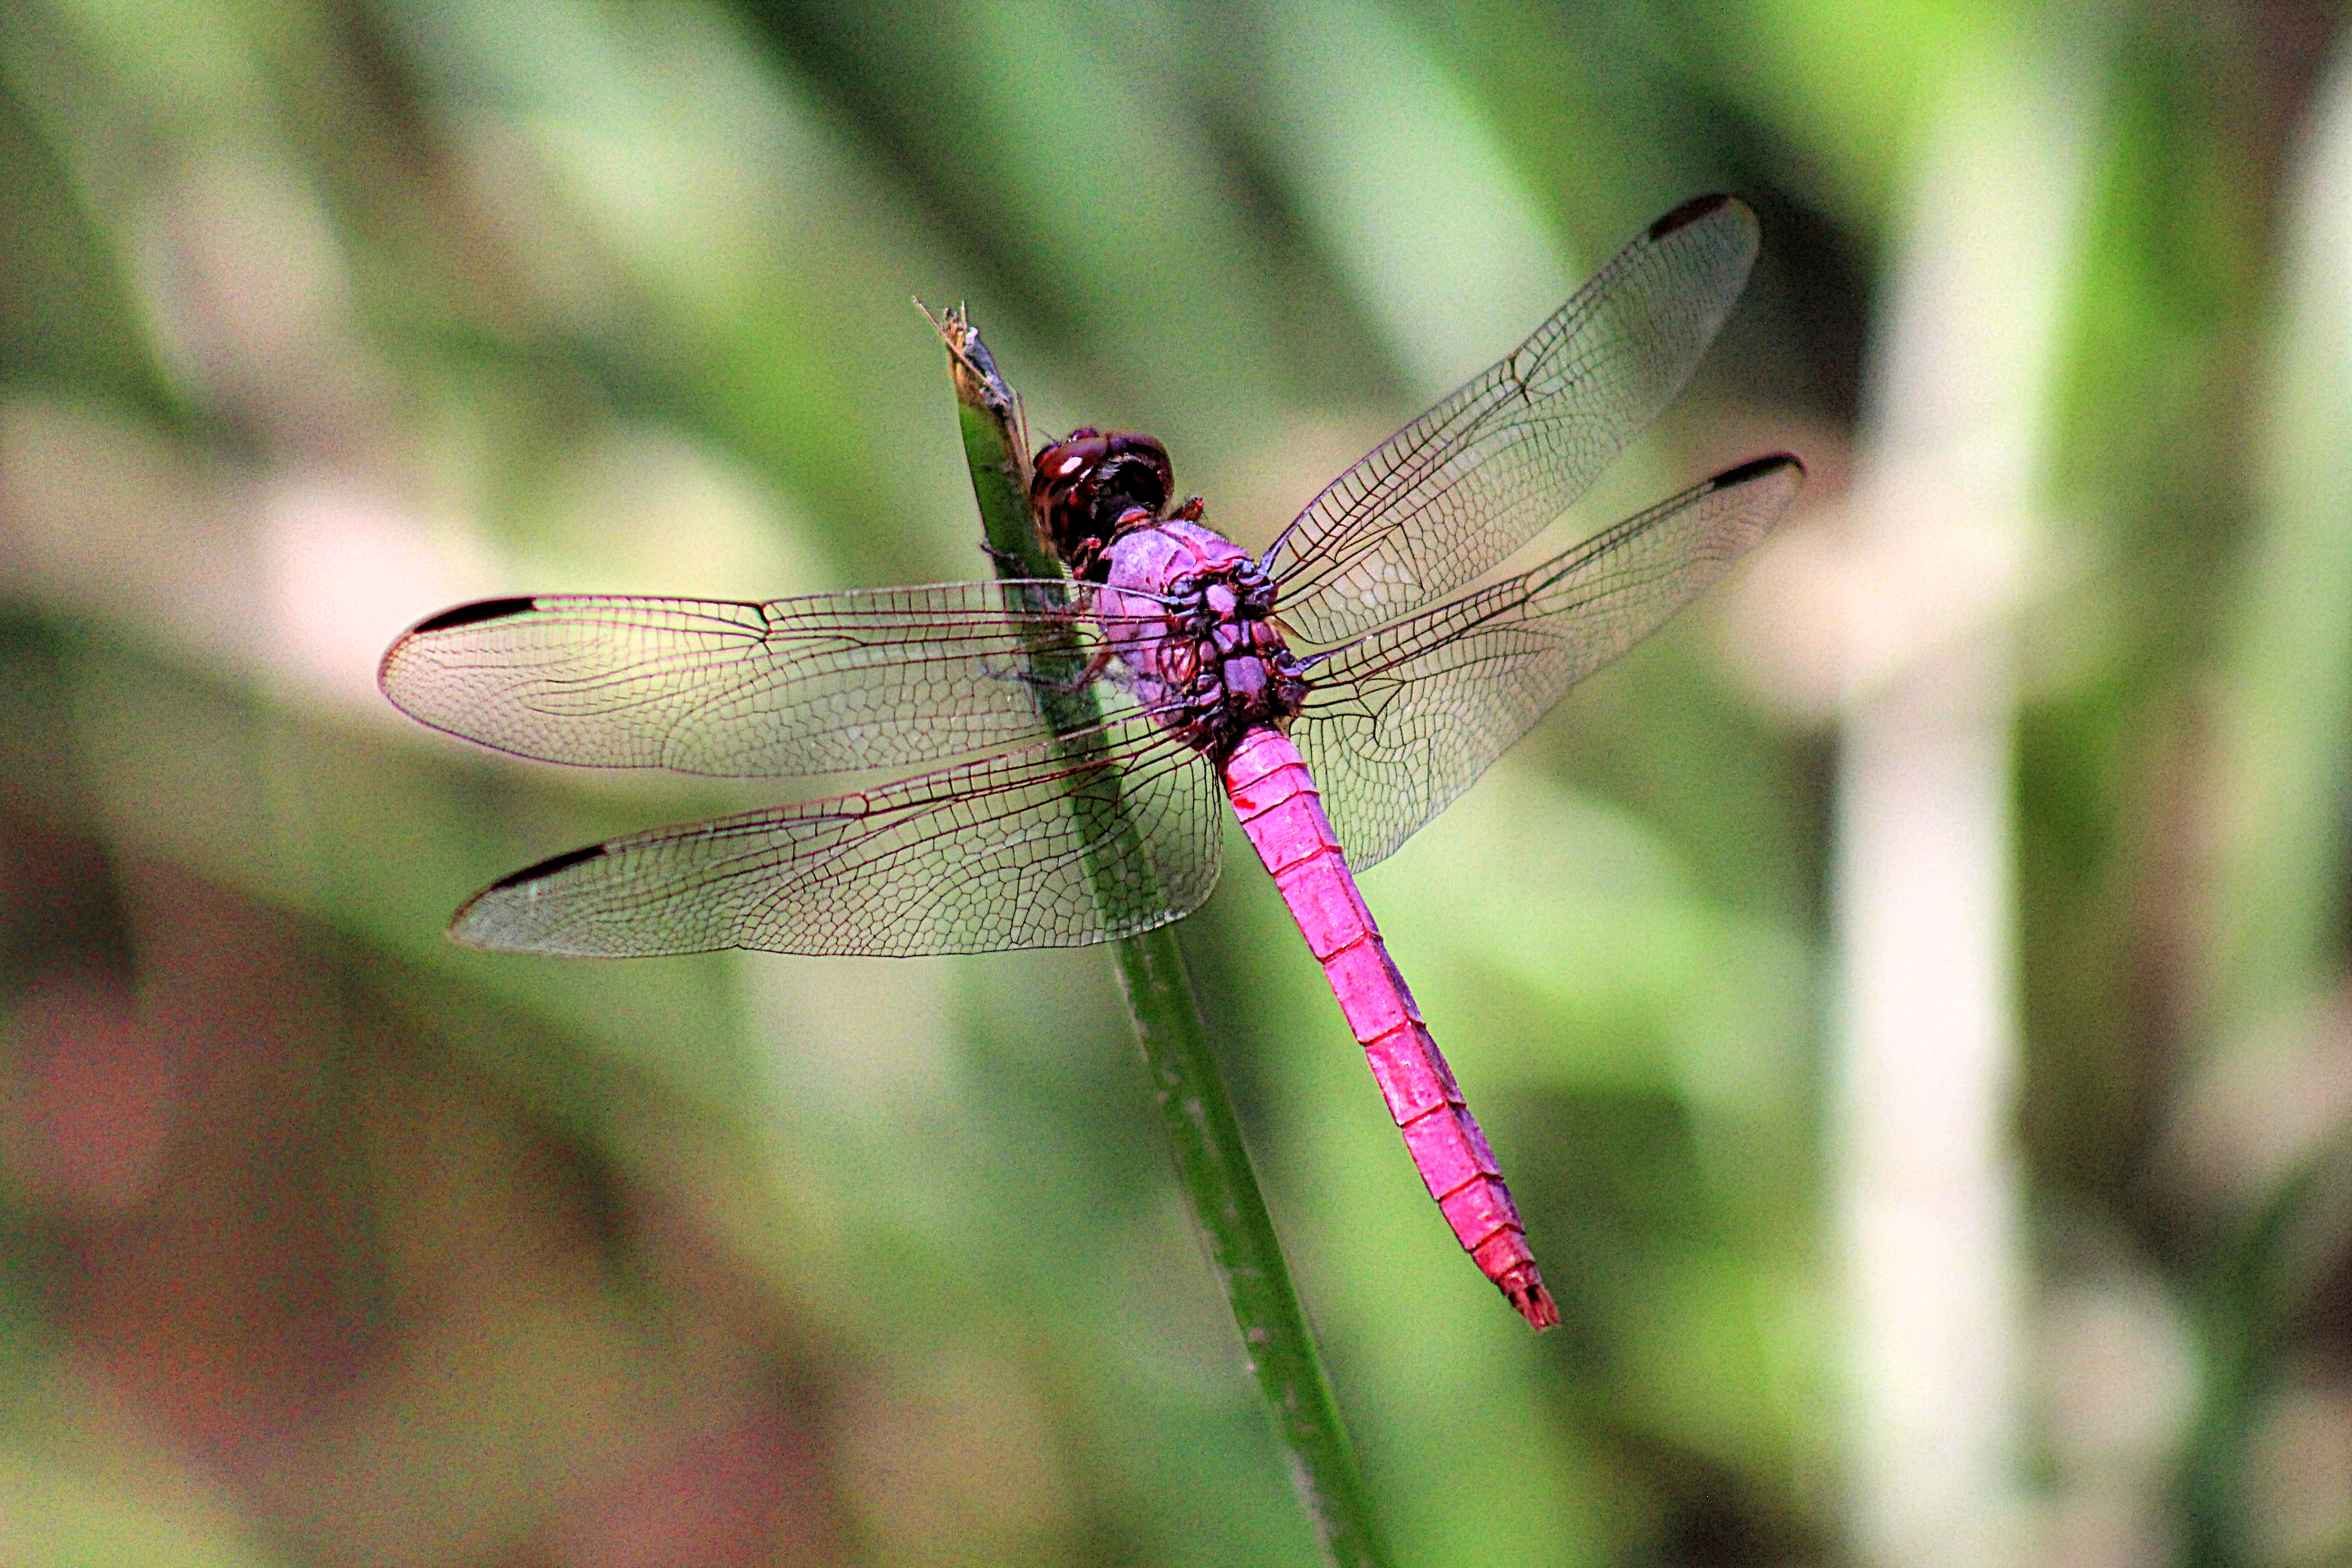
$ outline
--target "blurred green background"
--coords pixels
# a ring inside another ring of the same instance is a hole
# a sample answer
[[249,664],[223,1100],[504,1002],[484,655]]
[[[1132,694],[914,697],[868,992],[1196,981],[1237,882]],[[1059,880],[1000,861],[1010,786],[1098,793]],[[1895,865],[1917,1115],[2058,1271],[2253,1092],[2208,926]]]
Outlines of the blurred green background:
[[485,956],[444,942],[448,912],[490,878],[588,839],[770,797],[495,759],[405,723],[373,691],[374,659],[406,623],[492,592],[621,590],[745,597],[986,575],[940,347],[908,300],[969,304],[1042,433],[1087,423],[1156,432],[1213,521],[1258,544],[1359,451],[1517,340],[1640,226],[1698,191],[1737,189],[1764,221],[1757,279],[1691,392],[1566,526],[1583,531],[1740,457],[1794,449],[1814,476],[1785,549],[1578,695],[1365,886],[1518,1192],[1567,1329],[1535,1340],[1463,1259],[1421,1190],[1317,972],[1245,847],[1182,939],[1360,1453],[1405,1564],[1791,1564],[1884,1559],[1859,1535],[1837,1206],[1836,721],[1838,601],[1802,595],[1856,529],[1891,290],[1968,140],[1937,136],[1955,84],[2038,60],[2083,121],[2030,483],[2038,550],[1983,624],[2015,628],[2012,823],[2019,1384],[2002,1563],[2352,1562],[2352,1008],[2341,989],[2352,668],[2352,204],[2326,125],[2337,7],[2203,1],[2064,6],[1785,0],[905,4],[0,0],[0,1561],[38,1564],[1307,1563],[1314,1550],[1185,1213],[1102,953],[888,963],[743,955],[597,965]]

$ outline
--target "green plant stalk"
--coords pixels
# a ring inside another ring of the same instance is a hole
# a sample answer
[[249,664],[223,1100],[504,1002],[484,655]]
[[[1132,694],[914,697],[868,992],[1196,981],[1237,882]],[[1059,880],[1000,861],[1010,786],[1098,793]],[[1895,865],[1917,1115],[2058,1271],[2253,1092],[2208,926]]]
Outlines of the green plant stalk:
[[[1179,1175],[1215,1267],[1324,1560],[1341,1568],[1386,1568],[1391,1561],[1375,1528],[1370,1501],[1205,1034],[1181,952],[1171,927],[1163,926],[1110,943],[1155,1098],[1172,1141]],[[939,321],[958,396],[962,439],[991,555],[1006,581],[1062,579],[1063,568],[1037,532],[1027,500],[1028,457],[1017,431],[1015,401],[967,318],[951,310]],[[1099,710],[1091,689],[1079,679],[1087,653],[1072,635],[1042,630],[1032,638],[1032,664],[1047,719],[1079,761],[1100,755]],[[1108,850],[1130,843],[1136,831],[1122,805],[1117,771],[1107,761],[1073,777],[1072,807],[1088,826],[1090,871],[1108,864],[1141,865],[1141,858]],[[1097,875],[1096,895],[1111,920],[1157,890]]]
[[2285,1377],[2278,1363],[2294,1328],[2326,1285],[2328,1261],[2339,1256],[2344,1237],[2352,1226],[2352,1141],[2339,1132],[2314,1148],[2279,1182],[2210,1265],[2196,1303],[2203,1369],[2198,1407],[2184,1450],[2179,1483],[2183,1539],[2179,1559],[2189,1568],[2238,1568],[2261,1557],[2246,1524],[2254,1505],[2246,1493],[2250,1449],[2263,1404]]

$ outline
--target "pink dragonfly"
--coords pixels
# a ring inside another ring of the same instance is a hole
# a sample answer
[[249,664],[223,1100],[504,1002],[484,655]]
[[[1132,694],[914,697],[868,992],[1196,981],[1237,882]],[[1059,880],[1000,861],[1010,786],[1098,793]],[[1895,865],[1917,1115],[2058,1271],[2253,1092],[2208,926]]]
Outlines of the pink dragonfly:
[[1350,871],[1380,860],[1464,790],[1572,685],[1623,651],[1730,567],[1790,503],[1803,474],[1793,457],[1769,456],[1717,475],[1543,563],[1461,594],[1555,519],[1682,387],[1742,288],[1759,243],[1753,213],[1732,198],[1711,195],[1661,217],[1511,354],[1389,438],[1328,486],[1259,557],[1206,528],[1198,499],[1174,506],[1168,453],[1150,437],[1080,431],[1038,453],[1030,495],[1038,525],[1072,577],[859,591],[755,604],[574,595],[501,599],[457,607],[420,622],[387,651],[380,679],[391,700],[425,723],[509,752],[561,763],[737,777],[881,773],[884,781],[846,794],[618,838],[560,855],[503,879],[460,908],[451,936],[484,949],[579,956],[669,954],[737,947],[810,954],[938,955],[1096,942],[1150,929],[1191,912],[1217,881],[1223,795],[1278,886],[1360,1044],[1418,1170],[1462,1245],[1532,1326],[1559,1321],[1497,1164],[1385,946]]

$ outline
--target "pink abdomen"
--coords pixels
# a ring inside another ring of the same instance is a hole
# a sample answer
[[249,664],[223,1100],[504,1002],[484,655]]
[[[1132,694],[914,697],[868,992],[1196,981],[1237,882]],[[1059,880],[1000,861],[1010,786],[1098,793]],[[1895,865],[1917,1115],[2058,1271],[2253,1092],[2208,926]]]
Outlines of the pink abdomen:
[[1525,1239],[1523,1225],[1492,1154],[1363,902],[1306,765],[1286,738],[1269,728],[1251,731],[1223,767],[1223,781],[1244,830],[1273,875],[1366,1056],[1424,1183],[1466,1251],[1533,1327],[1552,1327],[1559,1319]]

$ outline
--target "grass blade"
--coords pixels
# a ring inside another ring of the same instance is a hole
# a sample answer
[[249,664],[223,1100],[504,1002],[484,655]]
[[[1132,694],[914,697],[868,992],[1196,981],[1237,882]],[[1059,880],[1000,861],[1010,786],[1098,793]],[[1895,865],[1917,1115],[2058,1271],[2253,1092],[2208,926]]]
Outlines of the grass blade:
[[[1297,1489],[1327,1562],[1343,1568],[1384,1568],[1391,1562],[1375,1529],[1370,1502],[1202,1026],[1183,957],[1171,926],[1111,942],[1119,977],[1160,1110],[1170,1132],[1181,1184],[1209,1249]],[[936,323],[948,348],[965,449],[992,557],[1004,579],[1060,577],[1061,565],[1036,533],[1026,498],[1030,461],[1017,426],[1016,402],[965,314],[950,310]],[[1083,667],[1075,645],[1041,633],[1032,655],[1052,722],[1064,733],[1086,730],[1098,720],[1093,693],[1068,679]],[[1092,785],[1072,792],[1076,809],[1117,813],[1116,795]],[[1108,908],[1137,894],[1105,883],[1097,891]],[[1132,835],[1133,825],[1121,819],[1104,823],[1106,835]]]

